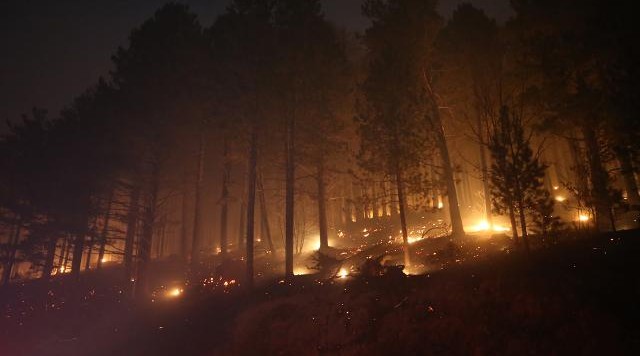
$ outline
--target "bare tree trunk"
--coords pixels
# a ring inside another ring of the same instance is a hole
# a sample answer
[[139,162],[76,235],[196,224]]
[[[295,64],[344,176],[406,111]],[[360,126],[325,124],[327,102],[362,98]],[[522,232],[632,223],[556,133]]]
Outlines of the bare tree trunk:
[[269,221],[266,200],[264,186],[263,177],[262,173],[259,173],[257,182],[258,186],[260,205],[262,224],[264,236],[267,240],[268,246],[269,244],[269,249],[272,254],[275,253],[275,249],[273,243]]
[[50,279],[54,264],[55,254],[58,240],[58,237],[54,237],[53,235],[49,235],[49,240],[47,244],[47,253],[45,263],[43,269],[43,273],[42,277],[46,280]]
[[[574,171],[577,171],[578,174],[574,174],[574,178],[576,181],[578,192],[581,193],[587,192],[588,188],[587,175],[586,173],[587,171],[584,165],[584,160],[581,153],[577,138],[572,137],[566,139],[568,144],[570,148],[571,158],[573,162],[574,166]],[[584,172],[586,174],[581,174]]]
[[404,262],[406,267],[410,267],[410,252],[409,245],[407,224],[406,219],[406,202],[405,198],[404,189],[403,175],[400,167],[396,164],[396,179],[397,193],[399,201],[400,218],[403,241]]
[[518,245],[519,243],[519,238],[518,234],[517,225],[514,208],[513,206],[513,202],[509,202],[509,215],[512,231],[513,236],[515,244]]
[[8,285],[11,279],[12,275],[13,268],[15,263],[17,251],[17,246],[19,242],[22,226],[22,219],[19,215],[15,220],[15,228],[14,233],[11,237],[9,247],[9,255],[6,263],[3,270],[2,286]]
[[478,116],[478,130],[480,144],[479,149],[482,174],[483,187],[485,208],[485,218],[488,224],[490,232],[493,228],[492,209],[490,186],[489,181],[489,175],[488,164],[485,151],[485,146],[486,144],[484,135],[482,119]]
[[161,258],[164,257],[165,250],[166,234],[166,228],[167,222],[165,217],[163,217],[160,225],[158,230],[159,230],[158,234],[159,241],[158,245],[157,258]]
[[317,170],[317,180],[318,202],[318,210],[320,242],[320,250],[325,249],[329,247],[328,242],[328,228],[327,224],[326,201],[325,171],[324,162],[320,159]]
[[55,255],[56,247],[58,239],[57,237],[50,237],[47,246],[47,254],[43,270],[42,278],[46,279],[46,280],[50,279],[53,270]]
[[246,268],[246,274],[247,284],[249,288],[253,288],[254,270],[254,244],[255,212],[255,208],[257,165],[257,135],[256,128],[255,125],[252,129],[251,138],[251,143],[249,161],[249,167],[247,207],[247,214],[246,249],[246,259],[247,263]]
[[224,141],[224,154],[223,161],[224,159],[223,170],[222,185],[221,204],[222,204],[220,216],[220,242],[221,254],[223,261],[226,259],[228,244],[228,216],[229,194],[229,185],[231,169],[231,161],[229,155],[229,145],[228,140],[225,136]]
[[142,233],[140,241],[138,256],[138,269],[135,292],[135,297],[142,298],[148,294],[149,290],[148,270],[151,257],[151,250],[157,213],[157,205],[159,186],[159,167],[155,161],[152,168],[150,187],[147,194],[142,223]]
[[295,180],[295,150],[294,139],[295,121],[291,116],[287,120],[285,147],[286,159],[286,190],[285,223],[285,277],[293,277],[294,273],[293,267],[294,249],[294,202]]
[[599,145],[596,130],[592,127],[583,126],[583,133],[586,144],[589,167],[592,186],[592,197],[594,201],[595,215],[595,226],[599,232],[610,231],[615,228],[611,223],[610,217],[611,213],[611,204],[608,191],[608,178],[607,173],[604,169],[601,158]]
[[91,267],[91,260],[93,252],[93,247],[95,243],[95,236],[91,233],[90,238],[90,239],[88,243],[88,248],[85,263],[85,270],[89,270]]
[[88,246],[87,256],[85,262],[85,270],[89,270],[91,266],[91,259],[93,252],[93,247],[95,243],[95,236],[97,228],[98,216],[97,214],[94,219],[93,226],[92,230],[91,228],[90,238]]
[[139,202],[140,198],[140,187],[135,184],[132,188],[127,216],[127,227],[125,239],[124,259],[125,275],[125,280],[128,281],[132,277],[133,267],[133,252],[137,233],[138,225]]
[[81,264],[84,250],[84,245],[86,236],[84,232],[76,232],[73,245],[73,255],[72,260],[71,273],[73,274],[74,278],[78,279],[80,275]]
[[66,263],[65,259],[65,255],[67,246],[67,237],[66,235],[63,239],[62,245],[60,249],[60,254],[58,258],[58,266],[62,266],[64,261],[64,263]]
[[451,221],[453,236],[462,237],[465,235],[464,227],[462,222],[456,187],[454,179],[453,169],[447,144],[444,127],[441,119],[438,99],[436,96],[425,72],[423,72],[426,89],[430,99],[431,110],[432,114],[428,119],[432,127],[436,133],[436,144],[439,151],[444,168],[443,172],[447,188],[447,192],[449,204],[449,210]]
[[197,174],[195,183],[195,196],[194,213],[191,256],[191,270],[195,271],[199,263],[200,245],[201,241],[200,210],[202,190],[202,186],[204,171],[205,147],[205,141],[204,132],[202,132],[200,136],[197,167]]
[[440,126],[437,130],[437,144],[441,158],[443,162],[444,170],[443,168],[444,177],[447,189],[447,196],[449,204],[449,210],[452,228],[452,234],[456,237],[461,237],[465,235],[464,227],[462,222],[454,176],[443,127],[438,117],[436,124]]
[[[246,204],[243,197],[240,202],[240,209],[239,222],[240,222],[238,230],[238,242],[237,240],[238,251],[242,251],[242,246],[245,245],[246,235],[246,218],[247,214],[246,209]],[[244,197],[247,193],[248,194],[246,190],[242,193]]]
[[69,264],[69,254],[71,251],[71,247],[72,247],[70,239],[71,236],[67,235],[66,237],[65,235],[64,253],[64,257],[62,260],[62,268],[63,266],[65,272],[67,271],[67,267]]
[[114,193],[113,188],[109,194],[108,202],[106,211],[104,219],[103,227],[100,238],[100,245],[97,264],[97,268],[99,271],[102,267],[108,236],[109,226],[111,214],[111,210],[113,202],[114,197]]
[[638,192],[638,183],[637,185],[634,169],[629,151],[626,147],[616,147],[615,152],[617,158],[619,162],[621,170],[621,174],[623,179],[625,190],[627,194],[627,200],[628,204],[634,207],[640,207],[640,195]]
[[520,222],[522,235],[522,239],[524,244],[525,250],[527,254],[530,252],[530,248],[528,238],[525,209],[523,199],[520,195],[518,202],[518,206]]
[[189,246],[188,227],[187,223],[188,219],[188,181],[186,172],[185,171],[184,176],[182,191],[181,224],[180,249],[180,255],[182,259],[185,264],[189,261],[189,252],[188,248]]

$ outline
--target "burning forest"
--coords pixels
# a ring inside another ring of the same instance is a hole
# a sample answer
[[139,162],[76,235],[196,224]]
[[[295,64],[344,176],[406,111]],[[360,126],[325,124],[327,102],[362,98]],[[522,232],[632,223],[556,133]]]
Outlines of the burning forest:
[[[81,67],[99,68],[102,75],[83,91],[71,92],[58,113],[37,106],[19,118],[8,116],[0,134],[0,355],[155,355],[548,354],[638,354],[640,350],[637,257],[640,252],[640,132],[635,11],[633,2],[513,0],[492,3],[424,0],[232,0],[207,3],[193,0],[160,4],[142,0],[146,19],[127,26],[128,38],[117,43],[89,35],[90,41],[111,47],[111,65],[104,67],[87,59]],[[48,102],[56,93],[17,96],[22,88],[44,83],[23,73],[57,71],[55,59],[36,69],[23,53],[47,56],[49,46],[61,46],[61,62],[82,62],[83,49],[63,45],[62,34],[94,31],[88,21],[66,23],[60,19],[91,14],[85,7],[66,4],[40,8],[9,0],[5,55],[1,113],[26,109],[18,102]],[[96,21],[122,28],[133,5],[103,5],[118,16],[96,15]],[[27,46],[22,25],[42,20],[32,31],[51,31],[51,45],[41,39]],[[72,83],[74,71],[63,74]]]

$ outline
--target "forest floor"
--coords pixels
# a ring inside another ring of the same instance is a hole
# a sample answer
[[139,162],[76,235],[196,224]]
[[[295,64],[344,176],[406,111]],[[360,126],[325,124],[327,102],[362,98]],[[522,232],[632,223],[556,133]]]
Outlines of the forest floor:
[[414,244],[412,262],[421,265],[422,274],[406,276],[390,275],[373,278],[353,276],[320,280],[317,275],[298,276],[291,281],[264,279],[251,293],[231,281],[212,280],[213,290],[205,283],[172,296],[170,286],[151,303],[128,303],[123,287],[112,281],[115,272],[106,270],[77,282],[61,279],[47,283],[18,285],[0,295],[3,317],[0,321],[0,355],[233,355],[279,354],[283,355],[358,354],[441,354],[445,355],[542,354],[640,354],[640,230],[568,239],[551,246],[538,246],[529,256],[510,247],[504,237],[476,237],[452,249],[445,240],[422,241]]

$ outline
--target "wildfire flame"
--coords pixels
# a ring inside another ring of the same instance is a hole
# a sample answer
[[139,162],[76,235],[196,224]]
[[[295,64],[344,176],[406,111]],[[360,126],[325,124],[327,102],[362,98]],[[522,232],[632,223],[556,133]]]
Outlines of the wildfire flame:
[[179,297],[183,292],[183,289],[179,288],[172,288],[174,289],[170,289],[167,293],[167,296],[173,298]]
[[510,231],[510,228],[505,226],[500,225],[495,223],[493,224],[488,224],[490,223],[486,220],[481,220],[480,222],[475,225],[470,226],[465,228],[465,230],[472,233],[475,232],[490,232],[488,231],[497,232],[505,232]]

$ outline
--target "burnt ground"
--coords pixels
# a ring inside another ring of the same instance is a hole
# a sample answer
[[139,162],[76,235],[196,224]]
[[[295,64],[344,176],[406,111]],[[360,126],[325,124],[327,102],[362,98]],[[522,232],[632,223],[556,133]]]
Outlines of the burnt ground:
[[116,284],[118,271],[109,269],[83,277],[79,283],[63,278],[52,282],[15,285],[0,294],[3,317],[0,323],[0,355],[106,355],[329,354],[476,354],[480,355],[507,354],[519,355],[534,354],[640,354],[640,231],[628,231],[603,235],[572,237],[551,246],[539,246],[528,256],[516,249],[506,248],[500,238],[477,240],[454,249],[442,248],[442,242],[421,241],[412,260],[422,262],[427,268],[426,274],[417,276],[350,277],[320,280],[314,275],[300,276],[291,281],[266,280],[251,293],[234,284],[191,285],[177,298],[157,297],[153,303],[134,303],[125,298],[126,287]]

